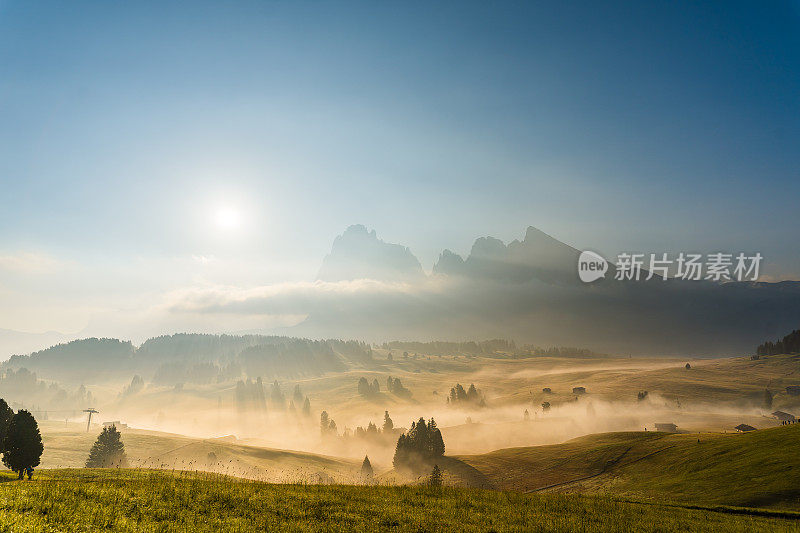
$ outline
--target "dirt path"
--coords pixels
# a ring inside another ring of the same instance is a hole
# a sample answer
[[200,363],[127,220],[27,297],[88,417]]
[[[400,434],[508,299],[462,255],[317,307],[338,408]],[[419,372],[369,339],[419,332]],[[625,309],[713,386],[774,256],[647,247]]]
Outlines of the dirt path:
[[[525,491],[524,493],[530,493],[537,492],[557,487],[584,481],[597,477],[605,473],[610,469],[618,464],[630,451],[633,447],[628,447],[620,456],[606,463],[600,472],[572,480],[561,482]],[[624,466],[630,465],[672,448],[676,445],[671,445],[627,462]]]

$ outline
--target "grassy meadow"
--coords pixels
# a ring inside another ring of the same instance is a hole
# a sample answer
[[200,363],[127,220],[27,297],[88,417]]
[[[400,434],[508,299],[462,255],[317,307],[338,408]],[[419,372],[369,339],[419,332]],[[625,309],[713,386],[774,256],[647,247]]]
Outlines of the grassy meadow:
[[[670,501],[684,504],[745,506],[800,511],[800,423],[742,434],[696,433],[687,434],[649,433],[613,433],[587,436],[557,445],[504,449],[485,454],[455,458],[480,472],[492,487],[504,490],[576,492],[587,494],[608,494],[645,501]],[[450,476],[456,484],[462,482],[456,472]]]
[[[351,481],[360,465],[358,461],[299,451],[285,450],[242,444],[233,437],[202,439],[161,432],[132,429],[123,429],[123,440],[130,465],[134,467],[153,469],[201,470],[272,482],[316,482],[321,479],[343,482]],[[45,448],[41,468],[51,469],[80,468],[84,466],[89,450],[96,438],[98,430],[86,431],[85,425],[51,421],[45,421],[41,426]]]
[[407,486],[307,485],[302,484],[282,485],[237,479],[211,474],[142,470],[80,470],[41,471],[33,481],[17,481],[8,476],[0,482],[0,531],[21,532],[72,531],[243,531],[266,530],[297,531],[533,531],[704,531],[800,531],[799,517],[754,515],[742,510],[693,509],[648,503],[619,501],[609,497],[554,494],[525,494],[474,489]]
[[[33,481],[16,481],[9,473],[0,483],[0,531],[249,531],[263,529],[309,531],[443,530],[492,531],[729,531],[800,530],[800,425],[782,426],[768,416],[771,409],[795,410],[798,402],[781,388],[794,383],[797,355],[691,361],[689,371],[681,359],[582,358],[426,357],[396,361],[381,360],[379,351],[376,366],[297,381],[311,398],[315,416],[302,419],[285,411],[241,418],[229,405],[229,384],[188,387],[178,392],[154,387],[104,408],[101,420],[120,419],[136,426],[141,412],[155,413],[166,404],[183,417],[182,425],[166,419],[162,428],[186,433],[127,428],[121,430],[131,470],[91,470],[82,468],[100,426],[71,421],[41,420],[45,451]],[[379,422],[388,408],[399,428],[420,416],[436,416],[446,442],[446,455],[440,462],[446,486],[438,490],[392,471],[392,445],[321,438],[317,418],[322,407],[343,427]],[[444,396],[454,383],[477,384],[489,406],[481,409],[445,405]],[[384,391],[369,397],[359,396],[355,387],[361,376],[384,383],[388,376],[400,377],[413,396],[405,399]],[[359,485],[358,469],[367,452],[376,472],[376,485]],[[651,431],[655,422],[676,422],[683,432],[672,434]],[[736,434],[732,428],[743,421],[760,429],[754,433]],[[775,392],[772,409],[759,404],[767,386]],[[573,386],[586,386],[587,394],[573,395]],[[635,398],[642,389],[650,393],[642,402]],[[549,412],[541,410],[543,400],[553,403]],[[205,423],[210,417],[223,423],[213,426]]]

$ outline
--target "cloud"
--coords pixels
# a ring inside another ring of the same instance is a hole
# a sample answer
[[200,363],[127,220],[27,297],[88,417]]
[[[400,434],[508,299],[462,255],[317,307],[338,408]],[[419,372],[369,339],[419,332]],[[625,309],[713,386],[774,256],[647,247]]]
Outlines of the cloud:
[[[408,340],[454,340],[504,338],[544,346],[583,346],[599,352],[665,355],[681,353],[699,355],[746,353],[765,339],[790,330],[800,313],[797,297],[799,287],[668,283],[558,285],[535,281],[508,283],[491,280],[430,276],[414,283],[371,280],[297,282],[247,288],[215,285],[170,292],[159,306],[161,321],[210,324],[216,329],[241,323],[251,329],[275,327],[280,316],[288,334],[318,338],[355,338],[372,341],[393,339]],[[783,310],[777,316],[773,309]]]
[[283,283],[246,289],[227,286],[217,286],[179,290],[168,293],[164,305],[170,312],[226,314],[308,314],[321,307],[341,307],[360,306],[369,302],[376,304],[399,298],[421,298],[443,291],[445,283],[441,280],[427,280],[419,283],[389,282],[367,279],[346,281],[328,282],[323,281]]
[[50,255],[38,252],[22,251],[8,254],[0,254],[0,270],[18,273],[34,273],[39,274],[52,272],[56,270],[61,266],[61,262]]
[[217,258],[212,255],[208,256],[202,255],[192,255],[192,260],[198,263],[205,265],[210,263],[217,262]]

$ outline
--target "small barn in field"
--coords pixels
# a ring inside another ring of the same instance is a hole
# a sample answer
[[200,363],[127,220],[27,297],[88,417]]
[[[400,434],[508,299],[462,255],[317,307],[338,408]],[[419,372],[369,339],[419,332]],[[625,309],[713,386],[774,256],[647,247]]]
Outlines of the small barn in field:
[[773,417],[782,422],[788,422],[793,423],[796,421],[796,417],[792,414],[781,411],[776,411],[772,413],[772,417]]
[[735,429],[739,432],[747,432],[754,431],[757,429],[752,426],[745,424],[741,424],[735,427]]
[[586,392],[586,388],[582,386],[578,386],[580,387],[573,387],[572,391],[574,395],[575,394],[585,394]]
[[656,431],[663,432],[673,432],[671,433],[677,432],[677,428],[676,424],[672,423],[655,423]]

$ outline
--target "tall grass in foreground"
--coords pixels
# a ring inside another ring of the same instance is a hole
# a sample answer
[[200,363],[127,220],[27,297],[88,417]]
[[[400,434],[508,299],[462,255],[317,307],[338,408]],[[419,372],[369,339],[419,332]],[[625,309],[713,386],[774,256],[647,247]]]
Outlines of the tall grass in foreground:
[[552,494],[532,495],[479,490],[414,486],[362,486],[285,484],[274,485],[215,474],[145,470],[105,470],[77,469],[38,472],[34,481],[17,481],[8,476],[0,481],[0,531],[239,531],[269,530],[294,531],[374,531],[379,530],[418,531],[597,531],[727,531],[800,530],[800,522],[775,518],[755,517],[616,501],[610,498]]

